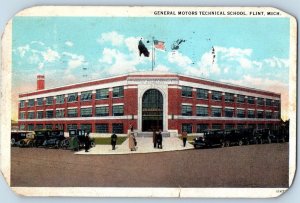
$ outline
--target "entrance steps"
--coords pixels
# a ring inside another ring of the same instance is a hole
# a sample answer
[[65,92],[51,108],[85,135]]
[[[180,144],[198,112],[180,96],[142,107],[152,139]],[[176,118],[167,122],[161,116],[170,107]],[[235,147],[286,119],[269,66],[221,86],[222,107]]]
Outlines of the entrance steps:
[[[137,137],[153,137],[153,132],[137,132]],[[170,132],[161,132],[163,137],[170,137]]]

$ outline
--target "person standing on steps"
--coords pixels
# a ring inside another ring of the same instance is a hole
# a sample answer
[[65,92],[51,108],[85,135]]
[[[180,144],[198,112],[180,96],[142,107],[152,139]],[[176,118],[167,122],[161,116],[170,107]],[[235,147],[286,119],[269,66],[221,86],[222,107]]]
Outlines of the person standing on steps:
[[182,132],[183,148],[184,147],[186,146],[187,136],[187,132],[185,131]]
[[134,133],[131,129],[129,130],[128,131],[128,139],[129,143],[128,141],[129,145],[129,149],[132,151],[136,151],[135,142],[135,138]]

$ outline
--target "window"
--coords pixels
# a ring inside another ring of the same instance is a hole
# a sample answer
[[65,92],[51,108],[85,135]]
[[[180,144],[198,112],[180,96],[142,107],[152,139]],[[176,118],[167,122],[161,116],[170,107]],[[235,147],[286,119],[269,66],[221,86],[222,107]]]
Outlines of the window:
[[34,119],[34,112],[28,112],[28,119]]
[[273,114],[273,118],[276,119],[280,118],[279,117],[279,112],[274,112]]
[[25,100],[21,100],[20,103],[20,108],[24,108],[25,106]]
[[272,100],[270,99],[266,99],[266,106],[272,106]]
[[273,105],[275,107],[279,107],[280,103],[280,101],[278,100],[274,100]]
[[182,86],[182,96],[185,97],[192,97],[192,87]]
[[38,98],[37,101],[37,106],[42,106],[43,104],[43,98]]
[[60,95],[56,96],[56,104],[63,104],[64,102],[65,95]]
[[92,100],[92,91],[84,91],[86,92],[82,92],[81,95],[81,101],[88,101]]
[[84,132],[92,132],[92,125],[90,124],[81,124],[81,129],[84,130],[86,131]]
[[244,124],[237,124],[237,129],[242,129],[246,127],[246,125]]
[[20,119],[25,119],[25,112],[20,112]]
[[225,124],[225,129],[229,130],[230,129],[234,129],[234,124]]
[[62,130],[64,130],[64,124],[56,124],[55,127],[55,129]]
[[212,100],[219,101],[223,100],[222,99],[222,93],[218,91],[212,91]]
[[33,131],[34,129],[34,124],[29,124],[28,123],[27,128],[29,131]]
[[264,118],[264,114],[263,111],[257,111],[257,118]]
[[120,87],[114,87],[113,90],[113,97],[123,97],[124,95],[124,87],[122,86],[118,86]]
[[209,125],[208,127],[208,124],[197,124],[197,127],[196,131],[197,133],[201,133],[208,129]]
[[76,93],[70,93],[72,94],[68,94],[68,103],[75,102],[77,102],[78,98],[78,94]]
[[95,127],[96,133],[108,133],[108,124],[96,124]]
[[43,124],[37,124],[36,127],[37,130],[39,130],[43,129]]
[[254,104],[255,102],[255,98],[253,97],[248,96],[248,100],[247,98],[248,102],[248,104]]
[[234,109],[225,108],[224,113],[225,111],[225,117],[233,117],[234,115]]
[[199,116],[208,116],[208,107],[197,106],[196,111],[196,115]]
[[96,107],[96,116],[109,116],[109,107],[107,106],[104,106],[100,107]]
[[53,125],[51,124],[47,124],[46,123],[45,128],[48,129],[52,130],[53,129]]
[[255,118],[255,114],[254,110],[248,110],[248,118]]
[[49,118],[53,118],[53,110],[46,110],[46,116],[44,117]]
[[237,109],[237,117],[240,118],[245,118],[245,110],[239,109]]
[[124,114],[124,106],[122,105],[116,105],[114,106],[113,107],[113,116],[123,116]]
[[37,111],[36,114],[36,118],[38,119],[42,119],[43,117],[43,111]]
[[77,129],[77,124],[68,124],[67,127],[68,131],[72,129]]
[[33,107],[35,102],[34,99],[29,99],[28,102],[28,107]]
[[46,100],[46,105],[52,105],[53,103],[53,96],[49,97],[47,97]]
[[213,107],[211,109],[211,113],[212,115],[210,116],[215,117],[221,117],[221,108],[217,108]]
[[245,103],[245,96],[243,95],[237,95],[237,102],[240,103]]
[[65,110],[63,109],[58,109],[60,110],[56,110],[56,118],[61,118],[65,117]]
[[188,133],[192,133],[192,124],[182,124],[182,132],[184,132],[184,131]]
[[185,116],[192,116],[192,106],[190,105],[182,105],[182,115]]
[[258,129],[262,129],[265,128],[265,124],[258,124],[257,127]]
[[266,119],[272,119],[272,112],[270,111],[266,111],[265,114]]
[[68,109],[67,112],[68,117],[77,117],[78,116],[77,109],[77,108],[73,109]]
[[257,98],[257,104],[260,105],[264,105],[264,99],[262,98]]
[[216,130],[217,129],[222,129],[222,125],[220,124],[212,124],[212,129]]
[[105,99],[109,98],[109,89],[107,88],[103,89],[100,89],[96,90],[96,99]]
[[234,102],[234,94],[230,93],[225,93],[225,102]]
[[113,133],[118,133],[122,134],[123,132],[123,124],[121,123],[116,123],[118,124],[114,123],[112,125],[112,129]]
[[81,117],[92,117],[92,107],[88,107],[90,108],[81,108]]
[[20,130],[25,130],[25,125],[23,124],[21,125],[20,126]]
[[208,99],[208,90],[204,89],[197,88],[197,98],[200,99]]

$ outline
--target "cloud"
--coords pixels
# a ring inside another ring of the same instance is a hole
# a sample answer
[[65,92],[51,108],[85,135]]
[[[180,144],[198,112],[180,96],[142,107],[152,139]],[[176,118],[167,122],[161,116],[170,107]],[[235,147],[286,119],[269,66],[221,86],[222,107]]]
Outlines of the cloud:
[[97,41],[101,44],[106,43],[104,42],[109,42],[114,46],[119,46],[123,44],[124,42],[124,36],[119,34],[115,31],[111,31],[113,32],[103,33],[102,33],[100,37]]
[[46,51],[42,52],[41,51],[41,55],[42,55],[45,62],[53,62],[59,59],[60,59],[60,57],[59,53],[55,51],[50,48],[49,47]]
[[17,47],[17,49],[21,57],[23,58],[27,52],[28,52],[30,48],[28,44],[24,46],[21,46]]
[[267,65],[268,65],[273,68],[277,67],[280,68],[288,68],[289,66],[289,60],[287,59],[280,58],[273,56],[272,58],[268,58],[263,60],[263,62]]
[[65,44],[65,45],[69,47],[73,47],[74,43],[70,41],[66,41]]
[[187,56],[186,56],[181,53],[177,51],[172,51],[174,52],[169,52],[167,57],[169,62],[177,64],[177,65],[182,67],[186,67],[192,64],[192,60]]
[[166,66],[160,64],[158,65],[154,68],[154,71],[165,72],[169,72],[170,70],[170,68]]
[[66,72],[68,72],[72,71],[72,70],[82,66],[83,65],[88,65],[88,64],[85,60],[85,56],[81,55],[74,54],[69,52],[64,52],[61,54],[65,57],[68,57],[67,61],[68,66]]

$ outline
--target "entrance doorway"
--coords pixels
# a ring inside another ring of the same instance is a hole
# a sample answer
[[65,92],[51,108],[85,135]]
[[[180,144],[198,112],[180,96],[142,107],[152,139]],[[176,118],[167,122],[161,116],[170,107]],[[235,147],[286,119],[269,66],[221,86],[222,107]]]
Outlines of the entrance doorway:
[[161,129],[162,131],[163,127],[163,96],[161,92],[155,89],[148,89],[144,94],[142,98],[142,131],[153,131],[153,129],[157,130]]

